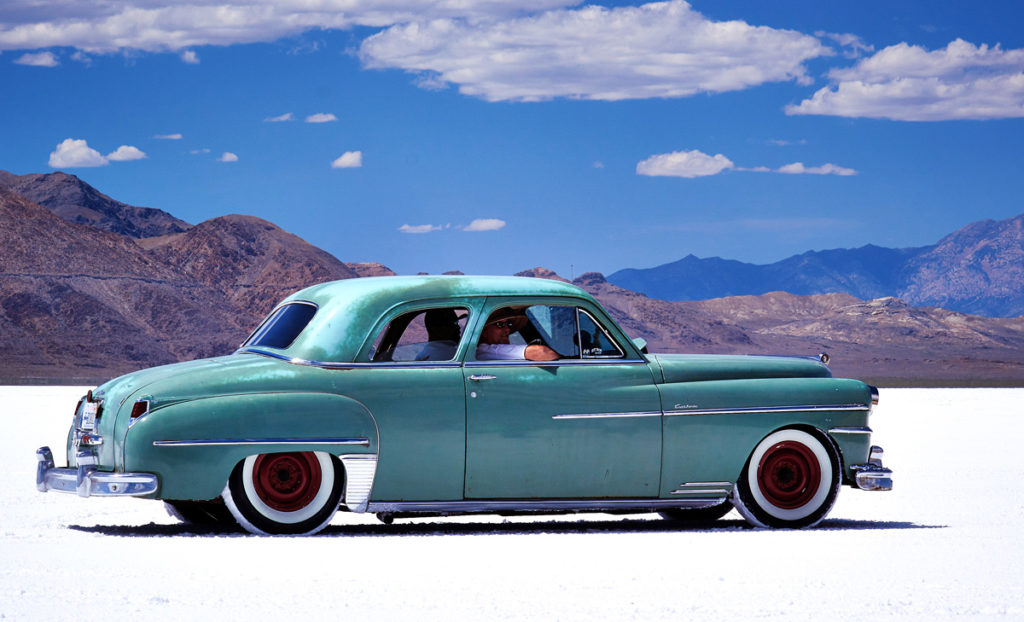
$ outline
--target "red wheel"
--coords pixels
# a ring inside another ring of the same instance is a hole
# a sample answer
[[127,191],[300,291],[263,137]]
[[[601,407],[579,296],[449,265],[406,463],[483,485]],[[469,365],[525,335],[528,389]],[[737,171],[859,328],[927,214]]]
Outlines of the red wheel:
[[225,503],[238,523],[249,532],[263,534],[313,534],[328,524],[339,507],[343,486],[342,468],[335,458],[323,452],[288,452],[250,456],[236,466],[222,494]]
[[267,506],[282,512],[293,512],[307,506],[316,496],[320,489],[322,474],[319,462],[314,454],[310,452],[270,454],[257,456],[252,467],[253,483],[256,494]]
[[836,451],[827,439],[823,441],[816,435],[798,429],[785,429],[773,433],[761,441],[753,451],[733,492],[732,501],[736,508],[747,521],[755,526],[796,528],[814,526],[828,514],[837,496],[840,484],[840,464]]
[[807,445],[793,441],[782,441],[770,447],[761,459],[757,469],[757,484],[762,495],[774,506],[785,509],[799,508],[812,500],[820,485],[822,472],[817,456]]

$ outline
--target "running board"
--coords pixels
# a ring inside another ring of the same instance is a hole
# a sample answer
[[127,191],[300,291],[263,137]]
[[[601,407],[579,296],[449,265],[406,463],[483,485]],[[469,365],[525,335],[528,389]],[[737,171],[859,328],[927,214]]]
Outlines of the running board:
[[431,502],[416,501],[408,502],[370,502],[366,511],[370,513],[447,515],[483,513],[508,514],[594,512],[625,513],[655,512],[659,510],[681,508],[697,509],[716,506],[726,501],[727,497],[723,495],[698,498],[660,499],[591,499],[569,500],[474,500]]

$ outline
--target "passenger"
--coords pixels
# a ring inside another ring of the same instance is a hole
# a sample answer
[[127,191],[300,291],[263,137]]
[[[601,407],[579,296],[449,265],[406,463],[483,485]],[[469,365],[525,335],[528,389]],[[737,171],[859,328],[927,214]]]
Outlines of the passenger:
[[416,357],[416,361],[448,361],[454,358],[461,335],[461,328],[459,324],[459,319],[454,309],[445,308],[426,310],[424,321],[428,336],[428,341]]
[[542,344],[520,345],[509,344],[509,337],[512,332],[516,332],[526,320],[525,316],[517,315],[514,310],[505,308],[495,311],[491,316],[482,331],[476,354],[477,360],[522,360],[545,361],[556,360],[560,358],[559,354],[548,346]]

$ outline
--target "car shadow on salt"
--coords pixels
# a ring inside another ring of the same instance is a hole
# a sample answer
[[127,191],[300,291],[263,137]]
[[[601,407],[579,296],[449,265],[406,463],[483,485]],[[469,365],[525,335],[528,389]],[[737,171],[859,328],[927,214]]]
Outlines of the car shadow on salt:
[[[725,520],[684,522],[668,520],[621,519],[599,520],[548,520],[529,522],[474,523],[458,522],[424,522],[425,518],[416,521],[387,524],[330,525],[314,537],[363,537],[521,535],[607,533],[742,532],[756,533],[763,530],[751,528],[744,520]],[[122,525],[68,525],[71,530],[118,537],[247,537],[251,535],[234,526],[209,526],[149,523],[145,525],[126,526]],[[829,519],[816,526],[812,531],[943,529],[947,525],[925,525],[907,521],[885,521]]]

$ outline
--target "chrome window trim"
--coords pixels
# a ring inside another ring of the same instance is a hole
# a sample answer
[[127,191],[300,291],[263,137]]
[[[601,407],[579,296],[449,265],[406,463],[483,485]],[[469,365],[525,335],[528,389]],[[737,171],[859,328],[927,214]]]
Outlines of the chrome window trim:
[[261,355],[285,361],[291,364],[337,370],[354,369],[385,368],[391,369],[402,368],[458,368],[462,366],[461,362],[455,360],[451,361],[415,361],[393,362],[328,362],[307,360],[296,357],[291,357],[274,352],[248,347],[237,350],[234,354],[243,354],[248,353]]
[[666,411],[665,416],[687,416],[710,415],[739,414],[764,414],[798,412],[832,412],[869,411],[869,406],[861,404],[834,404],[830,405],[803,405],[732,408],[708,409],[694,409]]
[[[576,306],[577,314],[577,330],[580,347],[580,355],[582,360],[603,359],[620,359],[625,357],[625,351],[616,341],[607,330],[594,316],[584,309]],[[594,324],[605,336],[608,340],[616,349],[618,353],[614,355],[594,355],[586,356],[583,354],[580,323],[579,316],[580,311],[587,316]]]
[[348,446],[352,445],[368,447],[370,443],[368,438],[359,437],[355,438],[273,438],[231,439],[198,439],[176,440],[159,440],[152,443],[155,447],[180,447],[240,445],[331,445]]
[[646,361],[638,359],[561,359],[552,361],[508,360],[478,361],[468,361],[463,364],[468,368],[491,367],[547,366],[576,365],[580,365],[584,366],[593,365],[603,365],[642,364],[647,365]]
[[551,419],[558,420],[585,419],[629,418],[640,417],[659,417],[663,415],[662,411],[637,411],[635,412],[601,413],[569,414],[562,414],[554,415]]
[[592,511],[609,510],[622,510],[655,511],[666,508],[698,508],[719,505],[723,500],[721,496],[700,498],[651,499],[590,499],[568,500],[467,500],[432,502],[370,502],[366,510],[370,513],[390,512],[394,513],[405,512],[415,513],[456,512],[475,513],[501,511],[563,511],[586,510]]

